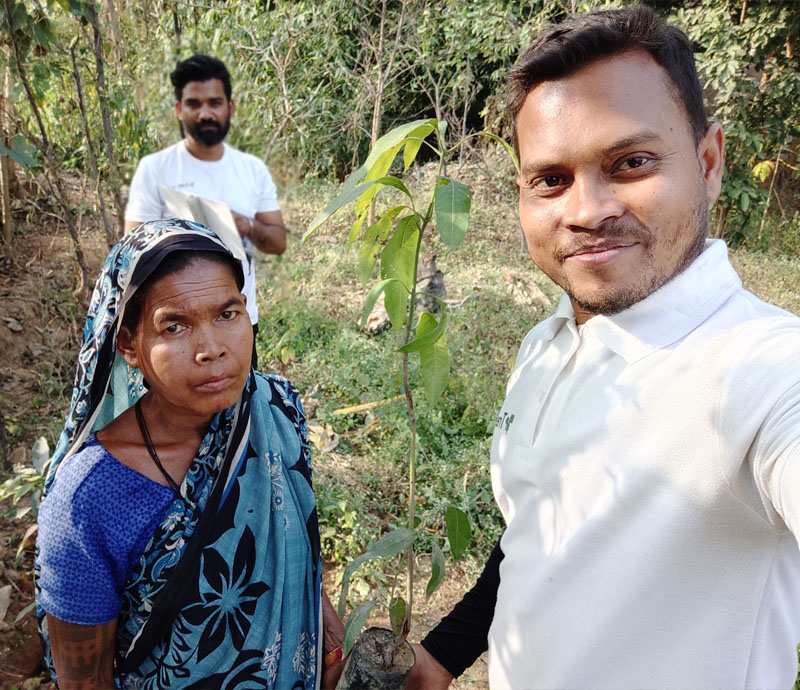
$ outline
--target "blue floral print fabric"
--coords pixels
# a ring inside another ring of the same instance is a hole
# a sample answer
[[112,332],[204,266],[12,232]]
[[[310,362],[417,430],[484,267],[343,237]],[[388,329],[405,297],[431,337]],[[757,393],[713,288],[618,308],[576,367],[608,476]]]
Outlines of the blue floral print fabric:
[[[115,682],[121,688],[317,688],[320,674],[320,583],[319,540],[305,419],[297,392],[287,380],[253,371],[236,405],[215,415],[180,488],[139,559],[124,588],[117,628]],[[79,449],[89,434],[102,427],[147,392],[139,370],[131,370],[114,354],[116,336],[127,301],[150,272],[171,250],[227,250],[218,238],[200,224],[172,219],[142,224],[111,250],[98,279],[85,327],[70,410],[52,461],[46,487],[50,486],[63,459]],[[180,592],[178,613],[162,628],[159,615],[175,601],[176,582]],[[45,612],[37,606],[46,659],[51,667]],[[196,558],[181,562],[190,544],[199,549]],[[193,576],[179,580],[171,576],[188,567]],[[210,529],[197,529],[207,508],[211,519],[203,521]],[[130,669],[130,659],[141,659]]]

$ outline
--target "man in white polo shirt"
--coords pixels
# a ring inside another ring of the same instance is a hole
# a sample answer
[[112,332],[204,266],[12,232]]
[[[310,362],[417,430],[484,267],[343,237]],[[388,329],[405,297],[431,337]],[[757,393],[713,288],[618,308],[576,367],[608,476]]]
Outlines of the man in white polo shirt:
[[477,585],[421,644],[409,687],[444,688],[488,646],[491,688],[792,688],[797,676],[800,629],[800,319],[762,301],[743,289],[721,240],[707,240],[708,206],[720,192],[724,160],[722,127],[707,122],[689,39],[645,7],[579,15],[544,32],[509,74],[509,108],[522,170],[518,180],[520,217],[531,258],[565,292],[554,316],[535,326],[524,338],[498,419],[491,450],[492,482],[507,528]]
[[234,109],[229,72],[223,62],[216,58],[198,54],[180,62],[170,76],[176,98],[175,111],[187,134],[184,139],[166,149],[142,158],[133,177],[125,217],[125,232],[144,222],[169,216],[161,190],[163,186],[224,203],[230,208],[248,257],[243,263],[245,282],[243,293],[247,299],[247,308],[255,333],[258,324],[253,257],[253,247],[268,254],[282,254],[286,246],[286,232],[277,198],[276,189],[267,166],[253,155],[242,152],[224,143]]

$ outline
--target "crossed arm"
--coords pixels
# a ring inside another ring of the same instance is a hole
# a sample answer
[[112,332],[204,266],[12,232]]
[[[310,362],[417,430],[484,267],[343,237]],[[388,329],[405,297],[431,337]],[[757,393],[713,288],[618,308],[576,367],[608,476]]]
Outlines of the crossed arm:
[[[257,249],[263,253],[280,255],[285,251],[287,231],[280,211],[258,212],[253,219],[231,210],[239,234],[243,237],[248,237]],[[124,230],[126,234],[139,225],[139,221],[126,219]]]

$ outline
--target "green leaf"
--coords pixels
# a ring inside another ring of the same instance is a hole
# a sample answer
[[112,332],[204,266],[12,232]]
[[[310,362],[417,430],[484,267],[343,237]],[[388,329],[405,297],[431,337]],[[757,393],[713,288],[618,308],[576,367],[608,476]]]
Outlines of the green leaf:
[[338,613],[340,617],[344,616],[350,577],[363,563],[378,558],[385,558],[393,556],[403,551],[413,542],[414,536],[413,531],[407,528],[399,528],[385,535],[369,549],[351,562],[346,568],[343,574],[340,595],[338,605]]
[[[426,347],[437,341],[443,332],[447,318],[446,312],[443,311],[441,320],[437,323],[435,317],[425,311],[421,314],[416,333],[417,337],[412,341],[398,349],[399,352],[404,353],[419,352]],[[432,321],[431,325],[428,324]]]
[[34,524],[29,526],[20,542],[16,553],[16,557],[19,558],[23,551],[29,539],[32,535],[38,531],[38,524]]
[[363,329],[370,314],[381,293],[391,284],[397,279],[387,279],[381,281],[372,288],[369,292],[362,311],[362,315],[360,327]]
[[466,185],[446,177],[439,177],[434,192],[435,217],[440,236],[445,245],[451,248],[458,246],[465,238],[468,226],[471,202],[471,190]]
[[377,257],[381,250],[386,239],[389,235],[394,219],[406,206],[397,206],[387,210],[379,219],[365,231],[361,244],[358,251],[359,276],[364,287],[371,276]]
[[[427,343],[419,349],[420,365],[424,388],[430,405],[434,405],[446,387],[449,379],[450,365],[450,355],[445,336],[442,332],[435,341]],[[420,317],[420,322],[416,332],[422,336],[436,328],[436,321],[429,313],[423,313]],[[428,317],[424,321],[426,329],[422,329],[424,317]]]
[[400,637],[403,632],[403,625],[405,618],[407,606],[406,601],[400,597],[394,597],[391,601],[388,608],[391,626],[394,633],[395,637]]
[[448,506],[445,515],[447,533],[447,537],[453,557],[457,560],[463,556],[471,540],[471,530],[468,518],[465,512],[454,506]]
[[432,552],[431,569],[431,575],[426,588],[426,597],[430,597],[438,587],[444,577],[445,571],[445,559],[440,547],[434,543]]
[[366,213],[360,214],[351,227],[348,238],[348,251],[350,248],[358,237],[362,226],[366,217]]
[[418,249],[420,240],[419,221],[417,214],[411,214],[400,219],[396,225],[394,233],[389,241],[381,252],[381,278],[386,279],[393,278],[398,281],[387,286],[385,296],[385,305],[394,329],[400,329],[405,322],[407,300],[413,283]]
[[376,603],[373,599],[361,604],[353,610],[345,623],[342,642],[342,648],[343,656],[349,654],[357,638],[364,626],[370,614]]
[[373,554],[373,558],[378,557],[385,558],[390,557],[402,552],[411,545],[414,539],[414,532],[408,528],[398,528],[386,534],[373,546],[367,552]]
[[483,136],[491,139],[501,144],[505,149],[515,167],[517,174],[520,174],[520,167],[518,158],[512,146],[508,142],[494,134],[486,131],[477,132],[477,136]]
[[404,192],[413,203],[413,198],[410,192],[405,185],[399,178],[392,176],[385,176],[374,180],[377,186],[371,187],[363,192],[359,198],[356,205],[356,213],[360,214],[366,210],[369,205],[381,190],[383,186],[390,186]]
[[342,190],[311,222],[308,229],[303,236],[303,242],[329,218],[337,211],[356,199],[367,189],[371,186],[377,183],[377,181],[372,181],[363,183],[346,188],[346,184]]
[[422,119],[400,125],[386,133],[378,139],[370,152],[367,159],[362,167],[366,170],[370,169],[384,152],[402,141],[412,132],[416,129],[426,124],[433,126],[436,120],[430,119],[426,120]]
[[17,615],[14,621],[14,625],[20,622],[27,614],[35,609],[36,603],[35,600],[22,609]]
[[0,140],[0,155],[7,155],[16,163],[24,169],[31,169],[37,165],[36,150],[33,146],[26,142],[22,135],[18,134],[13,137],[11,144],[11,148],[6,147]]
[[365,181],[377,179],[385,176],[389,170],[397,154],[405,143],[402,141],[387,149],[375,159],[374,163],[369,168],[366,174]]
[[408,169],[415,159],[422,144],[425,138],[431,134],[435,129],[431,123],[427,123],[411,131],[407,136],[405,141],[404,158],[404,170]]

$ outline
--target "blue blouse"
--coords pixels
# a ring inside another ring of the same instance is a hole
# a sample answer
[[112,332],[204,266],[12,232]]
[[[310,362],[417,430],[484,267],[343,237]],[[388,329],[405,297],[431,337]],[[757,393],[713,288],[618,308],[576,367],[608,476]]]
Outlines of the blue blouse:
[[150,538],[176,495],[171,489],[148,478],[117,460],[91,434],[81,449],[65,461],[40,508],[37,544],[39,549],[41,604],[47,613],[65,622],[88,625],[104,624],[116,618],[121,608],[123,589]]

